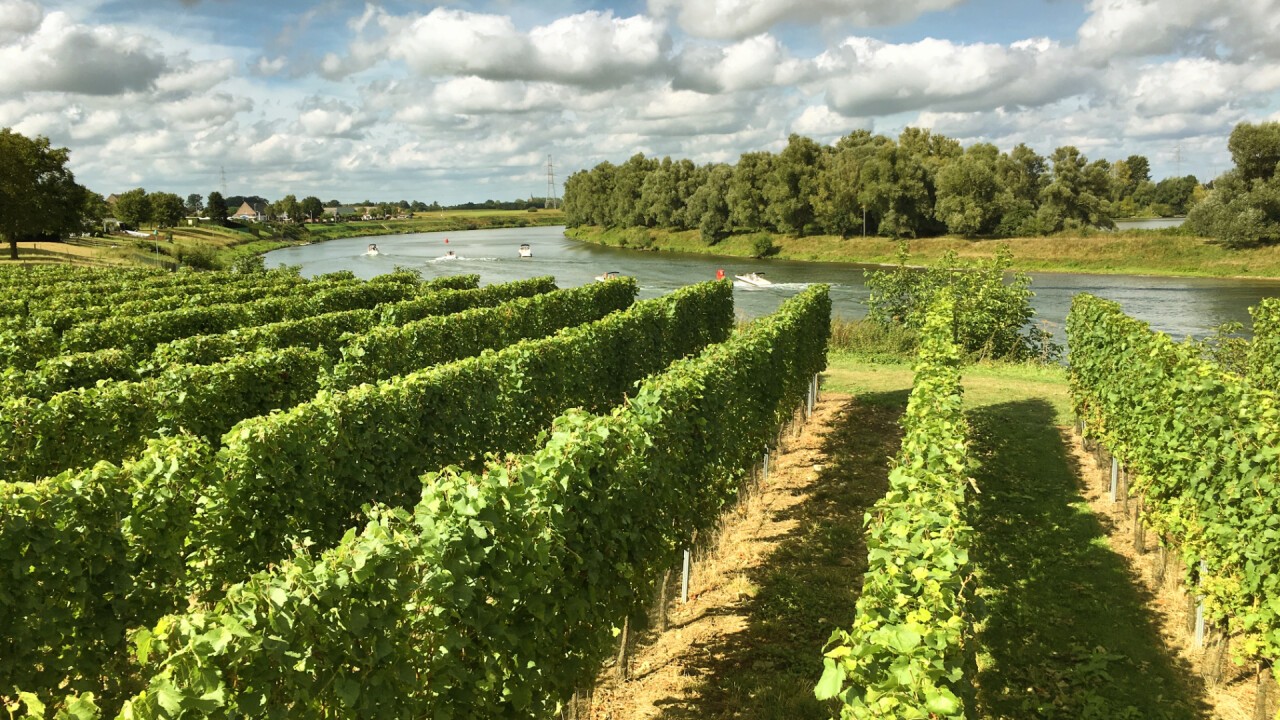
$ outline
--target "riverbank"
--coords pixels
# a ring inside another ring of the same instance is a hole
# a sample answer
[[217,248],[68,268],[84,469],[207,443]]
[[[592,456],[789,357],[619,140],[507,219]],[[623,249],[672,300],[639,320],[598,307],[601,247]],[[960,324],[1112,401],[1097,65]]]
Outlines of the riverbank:
[[75,238],[60,242],[19,243],[19,258],[14,262],[6,252],[0,262],[26,264],[57,262],[105,266],[132,265],[186,265],[200,269],[227,268],[243,258],[263,254],[272,250],[343,238],[491,229],[554,226],[563,224],[563,211],[556,209],[544,209],[535,212],[488,210],[422,213],[412,218],[380,221],[355,221],[304,225],[273,223],[232,223],[226,227],[209,224],[164,228],[156,236],[140,237],[118,234],[95,238]]
[[[1232,250],[1202,239],[1165,231],[1127,231],[1121,232],[991,240],[970,240],[952,237],[907,240],[912,262],[929,263],[951,250],[966,261],[991,258],[1002,243],[1013,253],[1013,269],[1042,272],[1208,277],[1280,278],[1280,246]],[[795,237],[757,233],[732,236],[714,245],[704,244],[698,231],[671,231],[645,228],[609,229],[594,227],[567,228],[566,235],[576,240],[614,247],[738,257],[755,257],[763,234],[773,247],[766,257],[789,260],[873,264],[896,264],[898,242],[887,238],[823,236]]]

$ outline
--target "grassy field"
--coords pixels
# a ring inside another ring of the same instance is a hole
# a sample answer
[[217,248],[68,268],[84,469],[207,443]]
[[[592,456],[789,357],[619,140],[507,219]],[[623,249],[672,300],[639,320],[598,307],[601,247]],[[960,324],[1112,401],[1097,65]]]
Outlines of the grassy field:
[[[94,265],[186,264],[202,268],[227,267],[242,257],[261,254],[275,249],[341,238],[413,233],[559,225],[563,222],[563,213],[558,208],[534,212],[491,210],[421,213],[411,219],[380,221],[358,221],[294,226],[295,236],[286,237],[280,224],[234,223],[224,228],[209,224],[161,229],[158,238],[134,237],[122,234],[96,238],[77,238],[61,243],[19,243],[19,263],[65,262]],[[13,263],[5,252],[3,262]]]
[[[993,258],[997,247],[1005,243],[1013,253],[1014,269],[1054,272],[1183,276],[1280,278],[1280,246],[1231,251],[1208,240],[1161,231],[1139,230],[1121,232],[994,240],[970,240],[954,237],[931,238],[907,241],[913,262],[927,263],[952,250],[963,259]],[[612,246],[743,257],[754,255],[753,240],[758,233],[732,236],[712,246],[703,243],[698,232],[633,229],[570,228],[566,234],[576,239]],[[768,257],[804,261],[896,264],[897,242],[886,238],[822,236],[802,237],[770,236],[776,251]]]

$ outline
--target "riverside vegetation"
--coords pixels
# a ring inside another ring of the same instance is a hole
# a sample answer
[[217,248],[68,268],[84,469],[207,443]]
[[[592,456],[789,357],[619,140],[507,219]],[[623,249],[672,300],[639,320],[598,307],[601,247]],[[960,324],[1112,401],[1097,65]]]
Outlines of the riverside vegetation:
[[[895,140],[858,131],[827,147],[794,134],[781,153],[747,153],[735,164],[697,166],[687,160],[653,159],[638,155],[617,166],[607,162],[569,177],[565,191],[565,220],[572,238],[622,247],[820,261],[891,263],[894,239],[910,239],[913,255],[933,259],[952,251],[966,257],[992,257],[996,238],[1007,241],[1016,267],[1026,270],[1280,277],[1280,206],[1273,200],[1280,191],[1280,122],[1237,125],[1228,142],[1236,166],[1206,187],[1190,176],[1151,183],[1146,157],[1088,161],[1075,147],[1061,147],[1045,159],[1023,144],[1004,154],[988,143],[962,148],[957,141],[911,127]],[[1188,215],[1182,228],[1109,234],[1115,217]]]

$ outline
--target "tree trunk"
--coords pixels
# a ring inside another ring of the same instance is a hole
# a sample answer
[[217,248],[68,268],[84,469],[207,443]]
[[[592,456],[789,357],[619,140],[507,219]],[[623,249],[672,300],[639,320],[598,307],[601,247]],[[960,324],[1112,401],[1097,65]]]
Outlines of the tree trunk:
[[16,239],[9,239],[10,251],[10,257],[13,261],[18,259],[18,245]]

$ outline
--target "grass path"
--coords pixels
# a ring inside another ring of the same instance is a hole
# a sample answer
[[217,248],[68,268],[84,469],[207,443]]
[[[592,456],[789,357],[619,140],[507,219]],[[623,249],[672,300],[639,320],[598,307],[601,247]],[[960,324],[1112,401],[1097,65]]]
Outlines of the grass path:
[[1198,688],[1188,687],[1192,671],[1166,648],[1148,606],[1152,598],[1135,581],[1124,559],[1111,549],[1103,527],[1081,494],[1080,469],[1060,428],[1052,405],[1041,398],[1030,397],[975,407],[970,412],[971,450],[981,464],[974,477],[980,490],[972,519],[977,536],[973,556],[980,569],[977,579],[977,716],[987,718],[1158,719],[1179,720],[1205,716]]
[[[1122,556],[1111,550],[1106,530],[1081,493],[1081,466],[1065,427],[1070,423],[1065,379],[1061,368],[974,366],[963,372],[973,454],[981,464],[974,478],[982,494],[974,496],[978,598],[974,605],[977,648],[973,661],[973,718],[1206,718],[1212,715],[1194,671],[1163,641],[1147,594]],[[695,565],[694,597],[687,606],[672,602],[667,632],[646,631],[630,661],[631,679],[623,683],[607,670],[587,716],[597,720],[727,718],[771,720],[831,717],[832,708],[813,699],[812,688],[820,673],[820,649],[834,627],[849,625],[865,565],[862,514],[884,492],[888,461],[901,438],[897,424],[912,382],[911,368],[834,358],[824,378],[826,394],[816,422],[780,456],[775,477],[728,520],[716,547]]]

